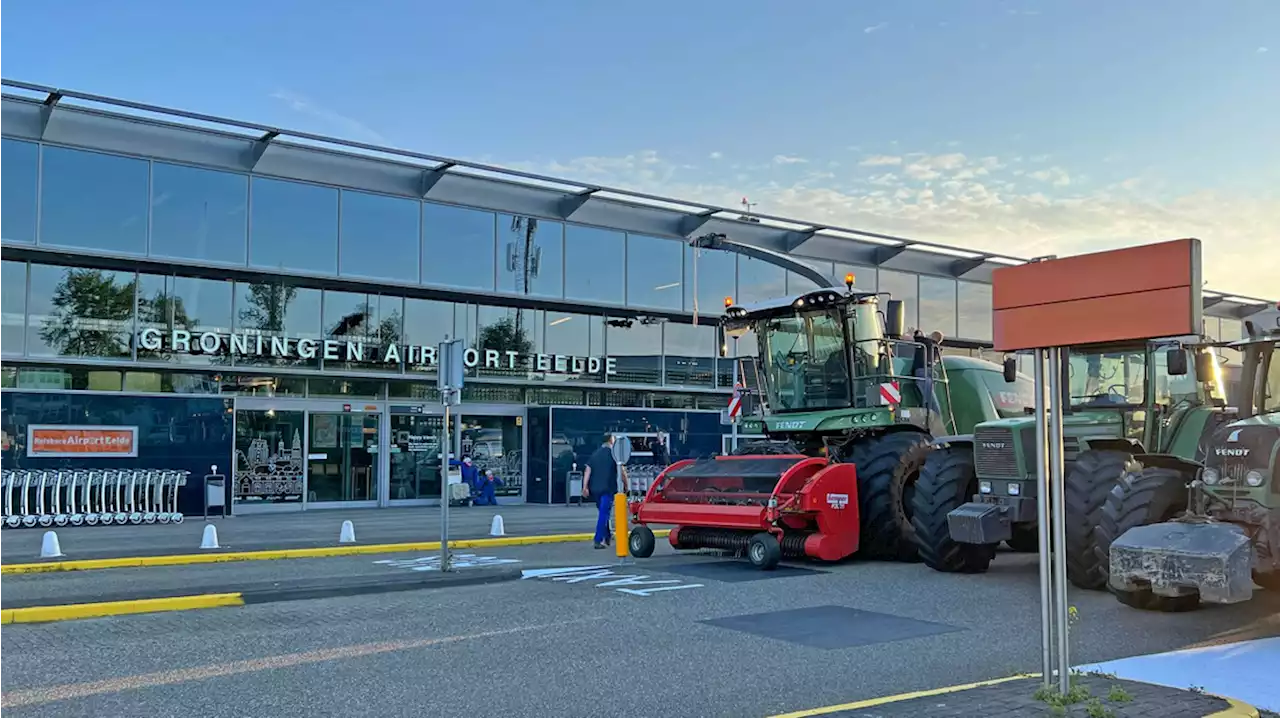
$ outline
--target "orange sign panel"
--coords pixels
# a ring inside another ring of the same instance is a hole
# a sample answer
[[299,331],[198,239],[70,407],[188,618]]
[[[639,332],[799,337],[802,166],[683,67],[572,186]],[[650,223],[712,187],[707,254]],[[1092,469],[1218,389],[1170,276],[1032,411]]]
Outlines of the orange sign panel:
[[35,458],[77,457],[83,458],[102,457],[128,458],[137,456],[137,427],[100,426],[30,425],[28,429],[27,456]]
[[999,268],[993,272],[993,301],[994,349],[1004,351],[1070,346],[1202,334],[1201,245],[1198,239],[1180,240]]

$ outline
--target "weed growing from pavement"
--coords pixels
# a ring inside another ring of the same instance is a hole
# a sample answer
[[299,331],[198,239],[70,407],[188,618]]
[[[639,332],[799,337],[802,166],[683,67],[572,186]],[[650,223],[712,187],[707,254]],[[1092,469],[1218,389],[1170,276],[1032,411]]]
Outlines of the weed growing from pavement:
[[1113,684],[1108,694],[1108,700],[1119,703],[1126,703],[1132,701],[1133,697],[1122,687],[1119,685]]

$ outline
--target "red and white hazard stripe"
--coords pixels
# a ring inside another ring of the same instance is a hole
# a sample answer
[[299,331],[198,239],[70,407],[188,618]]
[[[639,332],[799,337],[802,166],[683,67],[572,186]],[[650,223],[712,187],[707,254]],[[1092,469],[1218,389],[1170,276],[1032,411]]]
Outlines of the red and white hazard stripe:
[[900,382],[894,381],[880,384],[879,392],[882,405],[895,405],[901,402]]
[[734,392],[730,401],[728,410],[730,419],[736,418],[741,413],[742,403],[742,398],[741,394],[744,387],[740,383],[734,386]]

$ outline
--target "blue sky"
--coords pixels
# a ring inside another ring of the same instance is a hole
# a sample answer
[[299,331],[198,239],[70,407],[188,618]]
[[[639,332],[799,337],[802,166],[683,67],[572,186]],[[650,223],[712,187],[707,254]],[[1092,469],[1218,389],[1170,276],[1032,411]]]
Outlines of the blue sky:
[[679,196],[730,203],[748,195],[760,211],[1020,254],[1063,253],[1178,236],[1203,238],[1212,286],[1271,297],[1280,293],[1256,258],[1280,255],[1280,4],[1271,0],[1212,2],[926,1],[917,2],[656,0],[627,4],[582,0],[427,2],[99,2],[7,3],[3,26],[3,76],[447,155],[527,168]]

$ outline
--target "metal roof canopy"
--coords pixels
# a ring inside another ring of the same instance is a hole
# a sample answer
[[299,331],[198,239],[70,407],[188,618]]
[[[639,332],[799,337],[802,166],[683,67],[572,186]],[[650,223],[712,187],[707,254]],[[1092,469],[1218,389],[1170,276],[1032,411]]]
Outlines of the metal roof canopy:
[[[280,178],[558,220],[634,233],[688,239],[697,234],[723,233],[737,242],[805,259],[868,266],[989,283],[995,268],[1025,264],[1027,259],[873,232],[753,213],[747,222],[739,209],[687,201],[326,136],[13,80],[3,79],[0,85],[29,94],[3,93],[3,124],[5,136]],[[1237,319],[1255,312],[1266,300],[1207,291],[1203,292],[1206,314]],[[77,100],[110,109],[81,104],[69,105],[65,100]]]

